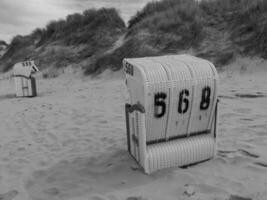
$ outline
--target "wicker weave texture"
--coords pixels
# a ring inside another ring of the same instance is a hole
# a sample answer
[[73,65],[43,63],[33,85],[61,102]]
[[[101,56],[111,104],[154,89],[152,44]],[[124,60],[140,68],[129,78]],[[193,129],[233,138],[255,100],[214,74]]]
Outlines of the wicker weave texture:
[[185,138],[164,143],[157,144],[151,145],[147,147],[147,163],[144,163],[148,166],[145,168],[148,170],[145,172],[149,174],[160,169],[168,168],[172,167],[181,166],[185,166],[212,158],[214,155],[215,147],[215,143],[214,138],[210,135],[206,135],[202,136],[197,136]]

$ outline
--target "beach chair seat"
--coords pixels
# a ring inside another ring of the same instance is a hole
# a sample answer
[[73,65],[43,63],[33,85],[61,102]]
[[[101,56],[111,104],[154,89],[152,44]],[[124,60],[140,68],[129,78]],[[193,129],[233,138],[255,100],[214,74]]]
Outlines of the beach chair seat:
[[126,75],[126,81],[130,97],[130,101],[126,106],[126,122],[127,130],[128,150],[137,162],[143,167],[145,172],[150,173],[165,168],[188,165],[209,159],[214,156],[216,147],[217,88],[218,82],[218,76],[215,68],[212,63],[202,59],[187,55],[175,55],[172,56],[148,57],[144,58],[124,59],[123,64]]

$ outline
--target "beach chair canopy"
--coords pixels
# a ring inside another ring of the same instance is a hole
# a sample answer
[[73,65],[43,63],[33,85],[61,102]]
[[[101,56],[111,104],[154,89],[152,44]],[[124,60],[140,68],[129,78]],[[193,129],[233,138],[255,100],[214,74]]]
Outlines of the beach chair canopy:
[[13,70],[13,75],[16,76],[22,76],[26,78],[28,78],[34,73],[38,71],[39,71],[39,70],[35,64],[34,61],[23,61],[25,62],[20,62],[14,65]]

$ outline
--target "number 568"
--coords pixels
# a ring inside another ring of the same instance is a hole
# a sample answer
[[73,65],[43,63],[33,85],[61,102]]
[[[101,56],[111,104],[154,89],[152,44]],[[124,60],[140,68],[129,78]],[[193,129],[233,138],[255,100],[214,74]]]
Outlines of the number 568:
[[[154,95],[154,115],[156,118],[160,118],[164,116],[166,112],[166,102],[167,94],[163,92],[159,92]],[[189,90],[188,89],[184,89],[179,92],[178,104],[177,102],[178,107],[177,112],[180,114],[184,114],[188,112],[190,102],[188,98],[190,94]],[[199,104],[200,111],[201,110],[206,110],[208,109],[210,104],[211,88],[208,86],[207,86],[202,89],[202,93],[201,100]]]

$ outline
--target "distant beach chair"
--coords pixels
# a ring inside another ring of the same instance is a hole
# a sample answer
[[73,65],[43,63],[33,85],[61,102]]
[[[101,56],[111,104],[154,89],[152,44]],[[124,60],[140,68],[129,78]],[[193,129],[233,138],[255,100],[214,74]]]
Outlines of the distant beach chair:
[[32,74],[38,71],[39,71],[34,62],[35,61],[23,61],[25,62],[20,62],[14,65],[13,70],[13,75],[15,82],[15,86],[16,96],[19,97],[33,97],[37,96],[36,81]]
[[188,55],[175,55],[168,56],[137,58],[123,60],[123,65],[126,76],[126,82],[130,97],[130,103],[125,105],[128,149],[129,152],[145,171],[149,174],[160,169],[178,166],[185,166],[208,160],[214,157],[216,149],[217,117],[217,102],[218,74],[213,64],[206,60]]

